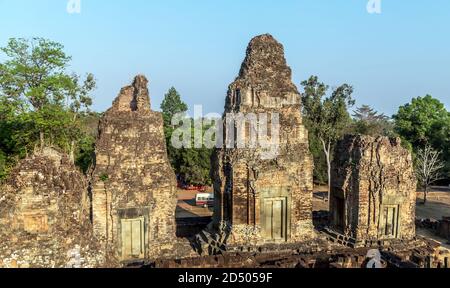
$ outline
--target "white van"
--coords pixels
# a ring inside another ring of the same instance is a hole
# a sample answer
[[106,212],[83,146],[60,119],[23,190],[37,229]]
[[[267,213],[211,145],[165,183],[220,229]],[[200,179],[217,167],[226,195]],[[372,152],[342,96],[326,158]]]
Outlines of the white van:
[[196,206],[204,206],[202,207],[207,208],[213,206],[214,206],[214,194],[212,193],[198,193],[196,196]]

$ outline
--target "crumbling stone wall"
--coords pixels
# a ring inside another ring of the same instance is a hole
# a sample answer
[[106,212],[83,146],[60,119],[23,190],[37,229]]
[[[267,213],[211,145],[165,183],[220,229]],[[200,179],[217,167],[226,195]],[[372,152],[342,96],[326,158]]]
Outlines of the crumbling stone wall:
[[176,190],[176,178],[168,160],[164,135],[162,114],[151,111],[149,94],[147,86],[148,80],[143,76],[137,76],[132,85],[123,88],[111,107],[101,119],[95,153],[95,166],[92,172],[91,186],[93,221],[96,235],[105,241],[107,250],[112,252],[118,259],[123,261],[163,257],[167,254],[173,253],[176,226],[175,221],[175,213],[177,201]]
[[412,157],[409,151],[402,147],[400,139],[391,139],[386,137],[354,136],[347,136],[338,143],[335,152],[335,157],[332,167],[332,181],[330,205],[331,220],[333,228],[358,241],[372,241],[396,238],[401,239],[411,239],[415,237],[416,180],[414,174]]
[[[230,141],[230,135],[241,128],[247,144],[251,142],[251,132],[258,128],[248,124],[229,126],[226,121],[233,117],[228,113],[266,114],[269,120],[267,138],[270,142],[272,115],[279,115],[279,145],[268,148],[247,146],[239,149],[237,145],[216,150],[213,157],[212,171],[216,202],[214,214],[214,226],[229,234],[226,240],[229,245],[257,245],[273,242],[295,242],[309,239],[314,236],[312,220],[313,161],[309,150],[308,133],[302,122],[301,109],[301,96],[291,79],[291,70],[286,63],[283,46],[270,35],[266,34],[253,38],[247,49],[247,54],[237,78],[229,87],[225,108],[224,121],[224,133],[226,142]],[[275,238],[270,233],[268,226],[271,221],[283,221],[281,229]],[[279,220],[275,219],[268,210],[276,206],[283,214]],[[274,157],[268,157],[270,151],[275,151]]]
[[180,259],[162,260],[151,263],[148,267],[165,268],[247,268],[305,268],[309,269],[340,268],[366,268],[374,256],[373,251],[380,252],[381,268],[449,268],[450,251],[440,246],[432,240],[419,239],[412,241],[400,241],[387,247],[370,247],[350,248],[343,246],[330,245],[317,240],[313,243],[309,243],[305,246],[292,244],[289,250],[269,248],[267,251],[255,252],[240,251],[235,253],[231,252],[219,255]]
[[89,219],[89,200],[87,196],[87,181],[77,168],[71,163],[68,156],[50,148],[46,148],[32,156],[19,162],[18,166],[13,170],[5,185],[0,188],[0,267],[44,268],[63,267],[96,267],[105,265],[104,261],[105,257],[93,235]]

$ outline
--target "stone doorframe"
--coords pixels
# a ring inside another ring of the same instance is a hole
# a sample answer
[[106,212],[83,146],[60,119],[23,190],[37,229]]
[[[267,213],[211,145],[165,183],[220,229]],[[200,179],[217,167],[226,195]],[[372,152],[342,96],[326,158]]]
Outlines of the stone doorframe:
[[291,235],[291,220],[292,202],[291,187],[286,187],[280,186],[278,187],[266,187],[260,189],[260,198],[259,202],[260,218],[259,216],[260,221],[259,225],[263,230],[263,224],[265,212],[264,209],[264,204],[265,200],[278,199],[285,199],[286,203],[285,215],[286,219],[284,224],[286,225],[284,239],[280,240],[267,239],[263,239],[264,242],[269,243],[285,243],[290,239]]
[[[379,217],[378,233],[380,239],[395,239],[400,238],[401,234],[401,229],[400,225],[401,221],[401,212],[400,214],[401,205],[399,204],[382,204],[381,206],[380,204]],[[385,231],[382,230],[386,228],[385,224],[388,220],[389,221],[386,217],[385,212],[386,208],[389,211],[394,211],[394,215],[389,215],[394,218],[392,225],[393,224],[394,225],[393,230],[393,235],[386,235]]]
[[117,243],[118,255],[120,255],[120,261],[135,260],[143,260],[141,259],[129,259],[124,257],[122,249],[123,244],[122,241],[122,220],[134,220],[134,219],[138,220],[143,219],[143,251],[142,255],[146,258],[148,257],[149,233],[150,213],[151,207],[140,207],[138,208],[123,208],[117,209],[117,239],[118,239]]

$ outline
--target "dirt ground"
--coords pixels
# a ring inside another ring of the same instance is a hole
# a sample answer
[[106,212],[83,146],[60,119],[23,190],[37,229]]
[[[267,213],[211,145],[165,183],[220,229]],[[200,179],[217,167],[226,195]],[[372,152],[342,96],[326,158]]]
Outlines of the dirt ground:
[[313,201],[313,211],[328,211],[329,209],[327,186],[315,186],[314,188]]
[[[213,212],[213,207],[206,208],[202,207],[195,206],[195,201],[198,191],[191,191],[178,189],[178,204],[176,212],[176,218],[183,218],[204,217],[208,217],[212,216]],[[209,190],[207,192],[211,194],[212,190]]]
[[450,189],[445,187],[433,187],[432,192],[428,194],[428,200],[426,205],[423,204],[423,193],[418,191],[417,195],[417,200],[416,213],[418,218],[441,220],[443,216],[444,217],[450,217]]

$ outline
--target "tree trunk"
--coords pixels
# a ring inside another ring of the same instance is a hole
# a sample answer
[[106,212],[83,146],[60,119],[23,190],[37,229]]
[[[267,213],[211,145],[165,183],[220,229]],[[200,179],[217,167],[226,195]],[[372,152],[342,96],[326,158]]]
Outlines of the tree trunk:
[[44,141],[45,143],[44,139],[45,141],[44,136],[44,132],[42,131],[40,131],[40,147],[42,152],[44,148]]
[[[75,164],[75,149],[76,143],[75,145],[75,140],[71,140],[70,149],[70,160],[72,164]],[[76,111],[73,116],[73,123],[74,125],[77,119],[77,111]]]
[[331,191],[331,144],[332,143],[328,142],[328,145],[322,138],[321,141],[323,145],[324,152],[326,157],[327,167],[328,185],[328,192],[327,190],[328,196],[328,200],[330,203]]
[[331,191],[331,163],[330,152],[328,149],[328,152],[326,154],[327,161],[327,165],[328,183],[328,200],[330,203]]
[[70,146],[70,160],[73,165],[75,162],[75,142],[76,141],[72,140]]
[[424,191],[424,199],[423,204],[425,205],[427,202],[428,186],[429,185],[426,185]]

